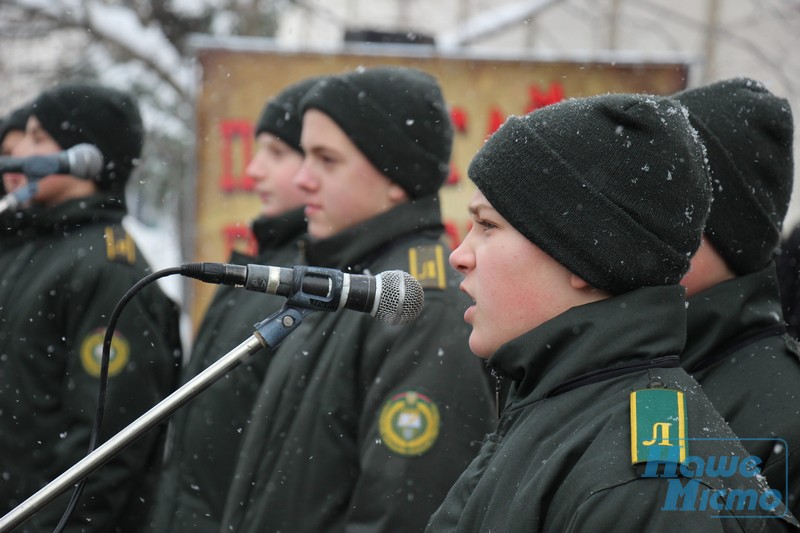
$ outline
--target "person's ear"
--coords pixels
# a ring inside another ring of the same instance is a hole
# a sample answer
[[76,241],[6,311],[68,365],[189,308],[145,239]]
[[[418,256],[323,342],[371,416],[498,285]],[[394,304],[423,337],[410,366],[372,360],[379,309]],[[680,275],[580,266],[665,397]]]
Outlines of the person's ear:
[[612,296],[612,294],[606,291],[596,288],[580,277],[574,274],[570,274],[570,283],[572,288],[579,293],[584,296],[587,303],[607,298]]
[[388,192],[388,197],[390,201],[394,204],[402,203],[408,201],[408,196],[404,189],[395,183],[391,183]]
[[577,290],[593,289],[593,287],[588,283],[580,277],[574,274],[570,274],[570,281],[571,287]]

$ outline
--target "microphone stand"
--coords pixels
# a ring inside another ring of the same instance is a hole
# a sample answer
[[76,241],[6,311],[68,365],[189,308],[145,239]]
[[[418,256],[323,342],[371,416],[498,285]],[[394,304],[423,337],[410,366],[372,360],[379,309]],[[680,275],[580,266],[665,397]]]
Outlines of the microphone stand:
[[28,184],[13,192],[8,194],[0,199],[0,214],[8,210],[15,210],[35,196],[38,191],[38,178],[36,179],[32,179]]
[[31,517],[37,511],[67,489],[102,466],[147,431],[154,427],[235,367],[263,348],[275,348],[290,333],[300,325],[306,316],[317,310],[292,306],[290,299],[282,309],[264,320],[254,325],[255,331],[253,335],[168,396],[71,467],[16,507],[0,519],[0,533],[8,532]]

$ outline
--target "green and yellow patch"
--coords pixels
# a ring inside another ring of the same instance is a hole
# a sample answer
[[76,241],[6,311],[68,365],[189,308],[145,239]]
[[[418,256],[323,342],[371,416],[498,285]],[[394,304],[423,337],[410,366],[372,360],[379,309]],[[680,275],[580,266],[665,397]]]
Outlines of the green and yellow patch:
[[407,391],[392,396],[384,405],[379,416],[379,429],[383,444],[396,453],[407,456],[420,456],[429,450],[438,438],[440,426],[440,418],[439,411],[436,405],[429,397],[414,391]]

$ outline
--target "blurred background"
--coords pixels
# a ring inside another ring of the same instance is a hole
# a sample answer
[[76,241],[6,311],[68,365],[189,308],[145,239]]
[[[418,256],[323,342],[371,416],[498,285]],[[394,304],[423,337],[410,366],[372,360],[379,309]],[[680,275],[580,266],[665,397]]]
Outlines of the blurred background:
[[[0,0],[0,114],[5,114],[53,84],[72,78],[92,79],[133,92],[139,97],[148,134],[141,164],[129,187],[130,226],[157,269],[195,259],[187,235],[193,235],[186,199],[198,174],[196,92],[201,74],[197,56],[198,42],[231,39],[235,45],[253,49],[268,41],[272,50],[338,52],[357,42],[363,47],[409,42],[424,46],[428,56],[501,58],[511,57],[542,61],[653,63],[673,62],[687,65],[685,87],[691,87],[735,76],[751,76],[791,102],[796,116],[800,115],[800,5],[796,0],[229,0]],[[785,226],[786,234],[800,219],[800,191],[796,190]],[[179,301],[185,294],[180,284],[169,288]]]

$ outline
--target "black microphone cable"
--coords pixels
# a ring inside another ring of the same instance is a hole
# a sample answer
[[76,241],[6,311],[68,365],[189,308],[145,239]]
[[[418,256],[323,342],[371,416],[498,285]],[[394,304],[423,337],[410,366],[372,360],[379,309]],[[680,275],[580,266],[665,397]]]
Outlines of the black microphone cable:
[[[91,454],[97,447],[106,401],[111,345],[118,320],[126,304],[147,285],[163,277],[178,274],[210,283],[239,285],[246,282],[247,267],[222,263],[185,263],[180,266],[167,268],[147,275],[131,287],[118,302],[110,316],[103,343],[100,369],[98,401],[87,454]],[[415,318],[421,310],[424,302],[424,292],[418,281],[405,272],[399,271],[389,271],[375,276],[382,281],[384,275],[387,290],[378,295],[376,311],[370,313],[380,321],[395,325],[404,324]],[[87,475],[76,484],[72,496],[62,517],[53,533],[61,533],[75,509],[85,486]],[[339,310],[338,302],[321,308],[317,305],[310,308],[331,311]],[[307,306],[307,295],[300,295],[306,298],[298,302],[301,306]],[[315,293],[319,289],[317,280],[312,280],[312,284]],[[294,269],[278,269],[278,272],[292,273]],[[288,301],[293,301],[293,294],[279,294],[288,297]],[[329,274],[332,269],[315,269]],[[331,290],[324,283],[325,293]],[[368,309],[355,309],[369,313]],[[314,270],[307,266],[304,271]],[[263,292],[259,286],[258,292]]]
[[[181,267],[171,267],[147,275],[131,287],[118,302],[110,316],[103,343],[99,382],[98,400],[87,454],[95,450],[98,444],[100,430],[105,408],[108,380],[108,368],[110,360],[110,352],[114,333],[121,314],[127,303],[147,285],[161,278],[182,273]],[[53,533],[62,533],[75,509],[85,487],[88,476],[80,480],[76,485],[66,509]]]

